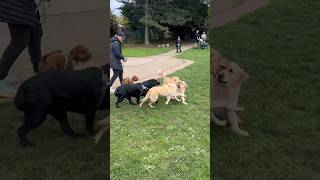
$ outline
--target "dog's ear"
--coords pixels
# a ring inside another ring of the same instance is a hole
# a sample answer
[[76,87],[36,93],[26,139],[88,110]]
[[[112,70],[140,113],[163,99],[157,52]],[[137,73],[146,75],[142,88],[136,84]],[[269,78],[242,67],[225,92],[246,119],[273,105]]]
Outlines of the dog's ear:
[[138,77],[134,75],[131,79],[133,80],[131,81],[138,81],[140,79]]
[[240,69],[239,76],[238,82],[239,80],[239,82],[244,81],[249,79],[249,76],[247,72],[246,72],[242,69]]

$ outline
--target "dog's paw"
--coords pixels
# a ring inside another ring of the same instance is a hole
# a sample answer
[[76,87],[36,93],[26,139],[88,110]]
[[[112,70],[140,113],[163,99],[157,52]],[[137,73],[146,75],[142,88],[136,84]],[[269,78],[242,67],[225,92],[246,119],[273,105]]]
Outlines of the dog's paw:
[[246,109],[243,107],[238,107],[237,106],[236,111],[244,111]]
[[214,120],[214,123],[219,126],[226,126],[227,125],[227,121],[218,120]]
[[183,102],[183,104],[188,105],[188,104],[189,103]]
[[237,131],[238,134],[242,136],[248,137],[249,135],[250,134],[246,131],[241,130]]

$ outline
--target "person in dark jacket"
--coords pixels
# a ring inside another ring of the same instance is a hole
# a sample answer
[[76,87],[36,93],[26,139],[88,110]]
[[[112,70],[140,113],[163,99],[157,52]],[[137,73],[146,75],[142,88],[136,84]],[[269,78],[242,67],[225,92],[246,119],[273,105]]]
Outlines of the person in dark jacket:
[[27,46],[33,67],[34,72],[38,73],[38,63],[41,58],[41,47],[42,27],[40,21],[40,15],[38,9],[39,5],[44,0],[38,0],[36,4],[36,0],[0,0],[0,22],[7,23],[9,28],[11,39],[9,44],[3,53],[0,60],[0,96],[5,97],[13,97],[16,91],[12,88],[7,85],[4,81],[11,67],[17,58]]
[[123,60],[125,63],[126,59],[122,54],[122,42],[123,42],[125,38],[125,34],[122,32],[120,32],[115,35],[115,36],[111,38],[110,43],[110,67],[111,67],[113,71],[113,75],[110,81],[107,85],[109,87],[111,87],[118,76],[121,84],[122,84],[123,78],[123,70],[121,61]]
[[182,52],[181,48],[182,44],[182,40],[181,40],[180,36],[178,36],[176,42],[176,53],[177,53],[181,52],[180,53]]

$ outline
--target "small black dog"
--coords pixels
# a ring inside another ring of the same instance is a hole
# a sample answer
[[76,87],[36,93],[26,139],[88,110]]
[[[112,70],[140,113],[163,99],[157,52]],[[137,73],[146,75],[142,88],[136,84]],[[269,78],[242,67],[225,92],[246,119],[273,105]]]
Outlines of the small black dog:
[[116,89],[115,92],[115,96],[117,96],[116,107],[118,108],[120,107],[119,104],[120,103],[126,98],[127,98],[130,104],[135,105],[137,105],[132,102],[131,97],[135,97],[137,100],[137,104],[141,103],[140,102],[140,98],[141,96],[145,96],[149,89],[155,86],[160,85],[160,82],[155,79],[151,79],[141,83],[131,84],[123,84]]
[[93,128],[97,109],[104,109],[108,110],[110,106],[109,101],[109,93],[104,90],[104,74],[100,68],[91,67],[82,70],[68,71],[59,70],[40,73],[27,80],[20,86],[16,95],[14,103],[17,109],[24,112],[24,123],[18,129],[18,136],[23,146],[28,146],[32,145],[27,137],[27,133],[31,130],[42,124],[49,114],[58,120],[64,133],[72,137],[77,137],[82,134],[75,133],[68,122],[67,111],[76,112],[85,115],[86,124],[86,128],[90,135],[96,134]]

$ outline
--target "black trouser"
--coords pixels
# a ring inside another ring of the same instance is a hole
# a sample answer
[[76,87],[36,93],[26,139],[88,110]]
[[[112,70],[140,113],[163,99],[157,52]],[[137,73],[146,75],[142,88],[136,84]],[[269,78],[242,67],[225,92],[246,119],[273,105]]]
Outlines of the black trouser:
[[34,72],[38,73],[38,63],[41,58],[41,46],[42,28],[41,24],[38,24],[34,27],[29,26],[12,24],[8,24],[9,29],[11,38],[10,44],[8,45],[3,54],[0,61],[0,80],[2,80],[6,78],[11,67],[17,58],[23,51],[28,45],[28,50],[31,58],[31,62],[33,65]]
[[113,69],[113,75],[110,81],[107,86],[111,87],[116,79],[118,77],[119,77],[120,83],[121,84],[122,84],[123,78],[123,69]]

